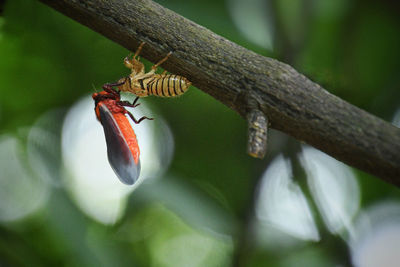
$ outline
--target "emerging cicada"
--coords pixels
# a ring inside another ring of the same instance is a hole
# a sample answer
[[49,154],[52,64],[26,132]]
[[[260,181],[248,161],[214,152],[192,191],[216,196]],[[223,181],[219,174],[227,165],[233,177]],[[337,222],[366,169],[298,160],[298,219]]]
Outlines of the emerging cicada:
[[134,184],[138,179],[140,172],[140,161],[139,159],[140,151],[135,133],[126,116],[127,115],[137,124],[146,119],[152,120],[152,118],[143,117],[137,120],[125,107],[135,107],[140,104],[136,104],[139,98],[137,97],[132,104],[126,101],[121,101],[119,91],[114,90],[112,87],[118,84],[105,84],[103,87],[104,91],[99,92],[92,95],[93,100],[95,100],[95,111],[97,119],[100,121],[103,127],[106,139],[108,160],[111,166],[122,183],[130,185]]
[[167,56],[151,67],[150,71],[146,73],[143,63],[140,62],[138,57],[142,48],[145,43],[142,42],[132,58],[130,60],[129,56],[124,59],[124,65],[131,70],[131,74],[127,77],[123,78],[117,81],[123,85],[117,86],[119,90],[132,93],[140,97],[144,97],[150,95],[154,95],[162,97],[173,97],[181,95],[186,92],[191,83],[185,77],[171,74],[166,74],[166,70],[161,74],[157,74],[155,73],[158,66],[165,62],[171,54],[171,52],[167,54]]

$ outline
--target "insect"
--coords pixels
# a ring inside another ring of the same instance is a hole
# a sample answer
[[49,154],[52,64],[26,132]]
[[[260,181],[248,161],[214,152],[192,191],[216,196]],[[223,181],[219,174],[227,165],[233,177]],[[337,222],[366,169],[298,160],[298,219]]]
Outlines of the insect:
[[168,53],[167,56],[151,67],[150,71],[146,73],[143,63],[140,62],[138,57],[142,48],[145,43],[142,42],[132,58],[130,60],[129,56],[124,59],[124,65],[131,70],[131,74],[127,77],[123,78],[118,81],[122,84],[118,88],[122,91],[130,92],[140,97],[144,97],[149,95],[153,95],[163,97],[172,97],[181,95],[186,92],[191,83],[185,77],[172,74],[166,74],[166,70],[161,74],[157,74],[155,73],[158,67],[159,66],[168,59],[172,52]]
[[120,92],[113,89],[113,86],[117,86],[120,84],[105,84],[102,91],[98,93],[94,93],[92,96],[95,102],[95,111],[97,118],[103,126],[106,140],[107,148],[108,161],[122,183],[130,185],[134,184],[137,180],[139,176],[141,167],[139,157],[140,151],[135,133],[130,124],[126,114],[137,124],[146,119],[152,120],[152,118],[142,117],[137,121],[132,114],[124,108],[127,107],[135,107],[140,104],[137,104],[138,97],[134,100],[132,104],[127,101],[120,101]]

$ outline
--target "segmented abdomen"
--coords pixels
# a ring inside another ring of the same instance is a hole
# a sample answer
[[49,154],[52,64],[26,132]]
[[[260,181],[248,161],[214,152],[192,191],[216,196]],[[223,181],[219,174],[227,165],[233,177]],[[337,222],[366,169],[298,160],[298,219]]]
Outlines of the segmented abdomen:
[[184,77],[178,75],[168,74],[166,75],[156,74],[153,76],[142,80],[141,85],[142,89],[147,91],[148,95],[154,95],[162,97],[171,97],[178,96],[186,92],[191,83]]

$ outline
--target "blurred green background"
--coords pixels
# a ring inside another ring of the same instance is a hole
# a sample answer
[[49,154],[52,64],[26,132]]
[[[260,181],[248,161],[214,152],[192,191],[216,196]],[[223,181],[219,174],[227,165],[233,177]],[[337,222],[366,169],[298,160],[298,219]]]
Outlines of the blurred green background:
[[[142,152],[142,184],[133,188],[120,184],[107,163],[102,130],[94,115],[90,94],[100,89],[102,84],[114,81],[129,73],[121,62],[129,51],[35,0],[1,0],[0,35],[0,266],[323,266],[396,266],[400,260],[400,193],[398,189],[356,169],[351,168],[312,148],[276,131],[270,131],[268,156],[263,160],[253,159],[246,155],[246,122],[234,112],[193,86],[184,96],[175,99],[145,98],[139,111],[157,118],[153,121],[134,125]],[[327,0],[227,0],[223,1],[159,0],[160,4],[261,55],[272,57],[290,64],[334,94],[400,127],[400,4],[395,1]],[[152,64],[143,59],[147,67]]]

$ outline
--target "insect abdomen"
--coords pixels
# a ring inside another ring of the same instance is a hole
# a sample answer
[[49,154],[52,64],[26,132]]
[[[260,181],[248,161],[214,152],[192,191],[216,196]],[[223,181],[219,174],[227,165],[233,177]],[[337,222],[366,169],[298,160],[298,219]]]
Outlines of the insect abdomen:
[[173,97],[181,95],[186,92],[191,83],[184,77],[177,75],[170,74],[166,75],[157,74],[152,77],[146,78],[148,79],[143,80],[143,86],[147,91],[149,95],[154,95],[162,97]]

